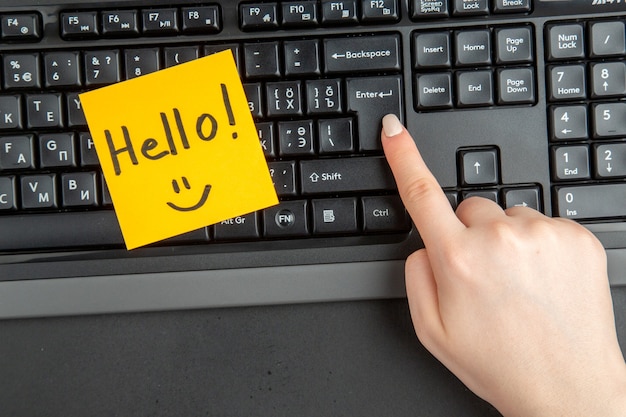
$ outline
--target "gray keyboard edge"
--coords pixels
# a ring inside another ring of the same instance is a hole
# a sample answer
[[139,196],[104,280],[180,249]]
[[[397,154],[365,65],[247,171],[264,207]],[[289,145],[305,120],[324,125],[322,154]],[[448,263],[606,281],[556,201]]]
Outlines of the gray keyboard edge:
[[[134,312],[288,304],[302,303],[401,298],[406,296],[404,285],[404,261],[376,261],[371,262],[328,264],[169,273],[105,276],[0,282],[0,319]],[[612,286],[626,286],[626,249],[607,249],[609,279]]]

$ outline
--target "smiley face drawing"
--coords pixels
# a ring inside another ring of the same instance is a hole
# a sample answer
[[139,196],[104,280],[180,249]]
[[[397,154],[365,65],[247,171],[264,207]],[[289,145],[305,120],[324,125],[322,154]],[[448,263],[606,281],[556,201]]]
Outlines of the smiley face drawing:
[[[211,189],[211,185],[206,185],[200,199],[197,203],[192,206],[186,207],[182,207],[175,204],[176,203],[168,202],[166,204],[173,209],[178,211],[185,212],[194,211],[198,209],[203,206],[206,202],[208,198]],[[172,186],[176,194],[179,194],[181,191],[180,186],[175,178],[172,182]],[[182,182],[185,189],[190,190],[191,188],[189,182],[185,176],[182,177]]]

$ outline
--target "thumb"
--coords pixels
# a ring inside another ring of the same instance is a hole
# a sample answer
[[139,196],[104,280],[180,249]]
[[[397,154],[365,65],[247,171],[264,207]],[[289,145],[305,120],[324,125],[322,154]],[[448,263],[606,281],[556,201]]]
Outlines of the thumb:
[[438,288],[426,249],[421,249],[410,255],[405,264],[405,275],[407,296],[412,319],[416,333],[421,342],[429,351],[433,352],[437,351],[438,341],[442,340],[444,328],[440,312],[439,303]]

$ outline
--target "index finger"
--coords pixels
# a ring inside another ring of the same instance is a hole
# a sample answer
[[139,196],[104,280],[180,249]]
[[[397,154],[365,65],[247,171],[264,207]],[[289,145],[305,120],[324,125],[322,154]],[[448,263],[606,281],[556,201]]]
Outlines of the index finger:
[[420,154],[414,141],[411,136],[394,114],[383,117],[383,130],[381,136],[382,143],[385,154],[394,176],[401,197],[407,210],[414,222],[426,247],[435,247],[440,239],[452,236],[466,227],[456,216],[448,200],[436,179],[426,165]]

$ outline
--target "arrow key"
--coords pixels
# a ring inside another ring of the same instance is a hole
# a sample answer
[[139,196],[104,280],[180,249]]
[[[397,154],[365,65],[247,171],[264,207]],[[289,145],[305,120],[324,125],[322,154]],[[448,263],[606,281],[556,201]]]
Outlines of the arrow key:
[[596,170],[595,175],[600,178],[621,177],[626,176],[626,143],[622,142],[615,143],[608,143],[596,145],[595,150],[595,166]]
[[535,187],[531,188],[512,188],[503,190],[505,208],[518,207],[528,207],[536,210],[540,210],[539,191],[539,187]]
[[460,158],[462,181],[463,185],[497,184],[499,180],[498,169],[499,164],[497,151],[494,147],[493,149],[475,150],[468,150],[460,151],[459,160]]
[[572,105],[570,106],[555,106],[551,108],[550,114],[552,123],[551,124],[552,128],[551,133],[553,140],[561,140],[584,139],[588,138],[587,111],[586,105]]

